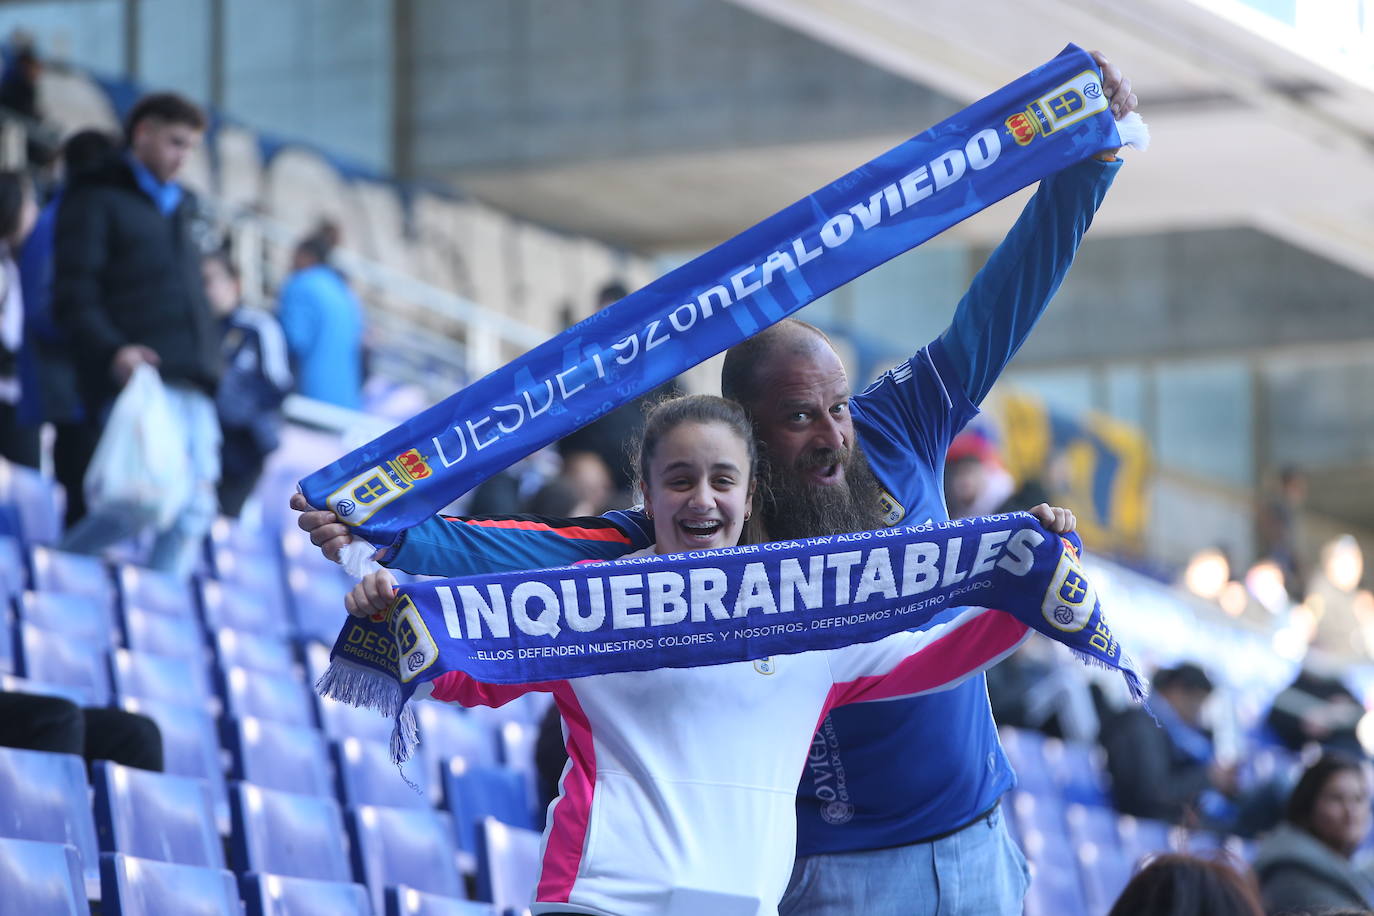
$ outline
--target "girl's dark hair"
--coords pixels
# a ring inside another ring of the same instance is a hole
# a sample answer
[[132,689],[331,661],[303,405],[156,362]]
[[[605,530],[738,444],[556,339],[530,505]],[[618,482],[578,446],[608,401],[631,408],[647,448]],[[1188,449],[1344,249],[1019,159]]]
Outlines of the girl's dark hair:
[[[711,395],[688,395],[661,401],[648,412],[634,463],[641,486],[649,481],[649,465],[662,438],[682,423],[719,423],[734,432],[746,445],[749,465],[748,470],[749,482],[757,484],[758,452],[751,421],[743,408],[734,401]],[[750,515],[741,533],[740,544],[753,543],[759,539],[757,503],[758,494],[756,485]]]
[[1131,879],[1110,911],[1109,916],[1265,916],[1254,880],[1248,871],[1242,872],[1225,856],[1209,859],[1179,854],[1167,854],[1154,857]]
[[1340,772],[1353,771],[1362,775],[1362,764],[1354,758],[1337,752],[1327,752],[1305,771],[1290,794],[1285,811],[1285,820],[1301,829],[1310,831],[1310,824],[1317,797],[1332,777]]
[[19,171],[0,171],[0,241],[9,241],[17,232],[20,226],[25,199],[32,194],[32,186],[27,176]]

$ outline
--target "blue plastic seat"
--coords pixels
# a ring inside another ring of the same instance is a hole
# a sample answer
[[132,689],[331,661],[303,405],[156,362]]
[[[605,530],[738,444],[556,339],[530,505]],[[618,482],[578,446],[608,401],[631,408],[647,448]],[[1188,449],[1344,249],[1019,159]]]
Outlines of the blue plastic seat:
[[90,913],[80,855],[73,845],[24,840],[0,838],[0,916],[31,916],[38,913],[47,916],[86,916]]
[[164,769],[166,773],[199,779],[207,783],[214,808],[216,825],[228,830],[227,784],[224,775],[217,731],[213,714],[206,707],[166,701],[130,697],[122,700],[120,705],[127,711],[147,716],[156,722],[161,733],[163,745]]
[[112,654],[112,667],[116,692],[120,699],[131,697],[192,705],[203,709],[212,696],[208,676],[201,662],[202,657],[186,658],[120,649],[116,649]]
[[249,717],[226,725],[225,734],[233,759],[232,777],[266,788],[293,793],[333,797],[335,784],[327,745],[319,732],[309,728]]
[[78,706],[91,706],[89,693],[81,688],[64,685],[57,685],[8,674],[0,674],[0,690],[17,693],[25,693],[39,696],[56,697],[68,700]]
[[539,797],[539,778],[534,756],[539,730],[538,725],[511,720],[501,724],[497,735],[501,759],[504,766],[521,774],[525,785],[525,804],[533,812]]
[[280,792],[241,782],[231,784],[230,799],[233,819],[232,844],[235,868],[240,872],[256,872],[347,883],[354,880],[346,843],[343,819],[337,802],[329,798]]
[[98,836],[102,851],[189,865],[219,868],[224,867],[224,858],[215,818],[213,800],[209,786],[204,780],[126,767],[107,761],[94,763],[95,810]]
[[269,593],[274,587],[203,579],[200,584],[200,604],[205,625],[210,632],[226,628],[285,637],[290,632],[290,622],[282,608],[280,599],[272,599]]
[[1164,822],[1125,815],[1120,815],[1118,823],[1124,851],[1134,866],[1147,856],[1158,853],[1180,851],[1182,843],[1182,831]]
[[0,459],[0,504],[10,508],[19,523],[23,540],[29,544],[52,544],[59,541],[62,533],[64,502],[59,486],[36,470]]
[[109,608],[99,600],[88,595],[54,591],[38,592],[28,591],[23,594],[18,603],[20,617],[23,621],[70,638],[89,643],[99,643],[108,648],[114,645],[114,627]]
[[10,602],[0,597],[0,675],[9,676],[15,676],[18,670],[18,662],[14,639],[14,623],[11,612]]
[[[428,780],[424,766],[418,761],[407,764],[404,770],[405,778],[392,761],[389,745],[350,737],[336,743],[334,756],[339,782],[339,796],[346,806],[375,805],[402,808],[430,809],[431,803],[427,792]],[[407,777],[418,786],[419,792],[406,782]]]
[[337,637],[347,617],[342,600],[354,583],[339,565],[330,564],[328,568],[316,569],[297,564],[289,567],[286,577],[288,595],[292,610],[294,630],[298,637],[319,640],[331,644]]
[[459,708],[448,704],[432,702],[413,703],[416,714],[420,741],[418,749],[424,764],[426,776],[431,779],[431,797],[437,801],[443,773],[447,770],[449,759],[460,757],[470,765],[483,766],[495,766],[498,762],[497,747],[494,735],[485,725]]
[[71,845],[77,848],[90,889],[98,886],[98,849],[95,826],[89,801],[84,761],[78,756],[0,747],[0,836]]
[[1057,794],[1037,795],[1018,789],[1011,796],[1011,814],[1018,822],[1021,845],[1033,869],[1032,891],[1026,898],[1026,911],[1028,915],[1076,916],[1085,912],[1082,884],[1078,871],[1077,859],[1069,840],[1063,808]]
[[477,890],[479,897],[491,901],[498,913],[509,910],[524,911],[533,899],[539,876],[541,835],[537,832],[507,825],[488,817],[479,824],[480,839],[478,853]]
[[241,883],[247,916],[373,916],[374,911],[365,888],[358,884],[259,874],[248,874],[243,876]]
[[31,680],[75,687],[85,692],[92,705],[102,706],[107,704],[111,696],[110,674],[107,661],[107,646],[102,642],[83,642],[23,622],[17,628],[17,669],[22,676]]
[[998,729],[1000,741],[1017,777],[1018,788],[1036,795],[1042,795],[1059,792],[1046,758],[1045,744],[1052,740],[1058,743],[1057,739],[1048,739],[1044,734],[1033,730],[1003,726]]
[[476,855],[480,840],[477,826],[488,817],[516,827],[534,830],[537,825],[526,802],[524,781],[521,775],[511,770],[495,767],[469,766],[463,758],[452,758],[444,778],[445,805],[454,817],[460,850]]
[[200,867],[107,853],[101,857],[102,912],[111,916],[241,916],[242,909],[234,876],[222,868]]
[[401,885],[387,888],[385,916],[498,916],[496,909],[488,903],[466,900],[459,898],[424,893],[408,886]]
[[246,526],[233,519],[221,517],[212,524],[208,536],[209,556],[215,579],[227,582],[270,579],[275,583],[280,581],[282,563],[281,544],[277,536],[269,530]]
[[1061,797],[1065,802],[1089,805],[1107,806],[1111,804],[1105,772],[1105,752],[1099,747],[1083,743],[1063,741],[1047,741],[1044,748],[1044,754]]
[[459,898],[467,896],[458,863],[458,852],[451,816],[431,809],[413,810],[364,805],[351,812],[348,817],[352,840],[355,871],[370,889],[377,912],[384,910],[385,887],[403,884],[424,892]]
[[222,671],[232,667],[240,667],[251,670],[278,673],[292,672],[297,665],[290,644],[285,639],[275,636],[224,628],[215,632],[216,661]]
[[17,537],[6,535],[0,535],[0,602],[15,598],[29,587],[29,581],[26,558]]
[[133,608],[170,617],[187,618],[196,616],[195,598],[190,583],[167,573],[140,567],[130,564],[123,564],[117,569],[116,576],[121,606],[126,612]]
[[193,660],[197,666],[203,668],[207,652],[205,637],[200,625],[194,616],[174,616],[144,609],[138,606],[126,606],[123,612],[123,629],[125,646],[132,650]]
[[251,670],[239,667],[232,667],[223,673],[225,707],[228,714],[235,718],[255,717],[303,727],[314,727],[315,723],[310,690],[292,673],[283,674]]
[[31,549],[31,566],[34,591],[56,591],[84,595],[100,601],[113,615],[116,599],[115,585],[104,562],[97,557],[60,551],[42,546],[36,546]]
[[1065,814],[1070,840],[1078,859],[1083,886],[1085,904],[1089,913],[1104,913],[1109,910],[1132,875],[1132,861],[1121,841],[1117,814],[1108,808],[1089,805],[1071,804],[1066,809]]

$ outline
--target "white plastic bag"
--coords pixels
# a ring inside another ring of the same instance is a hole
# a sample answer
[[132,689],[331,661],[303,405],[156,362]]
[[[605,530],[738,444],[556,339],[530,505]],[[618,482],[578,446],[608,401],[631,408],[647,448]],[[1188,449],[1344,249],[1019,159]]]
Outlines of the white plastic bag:
[[145,363],[138,366],[116,399],[83,481],[89,513],[106,510],[131,513],[150,520],[158,530],[167,529],[189,500],[192,483],[186,434],[171,406],[157,369]]

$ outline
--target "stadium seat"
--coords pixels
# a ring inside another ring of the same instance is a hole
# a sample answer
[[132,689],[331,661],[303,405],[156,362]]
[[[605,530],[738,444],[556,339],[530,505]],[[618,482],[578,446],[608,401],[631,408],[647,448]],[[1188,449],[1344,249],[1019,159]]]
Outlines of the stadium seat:
[[519,774],[505,768],[469,766],[464,758],[452,758],[444,776],[444,803],[454,818],[460,850],[476,855],[479,842],[478,825],[488,817],[519,828],[535,829],[537,825],[526,802],[524,778]]
[[[57,697],[68,700],[79,706],[90,706],[89,692],[80,688],[67,685],[59,685],[28,679],[14,675],[0,673],[0,690],[18,693],[25,693],[41,696]],[[0,645],[4,639],[0,636]]]
[[1085,913],[1082,885],[1078,871],[1077,855],[1068,841],[1063,808],[1056,794],[1036,796],[1022,789],[1012,792],[1011,815],[1017,819],[1023,850],[1031,864],[1033,879],[1026,900],[1026,913],[1030,916],[1075,916]]
[[502,763],[508,768],[520,773],[524,777],[526,796],[526,805],[533,811],[539,799],[538,773],[534,760],[534,752],[538,737],[539,726],[511,720],[501,725],[498,737]]
[[1061,743],[1037,731],[1003,726],[999,730],[999,738],[1016,775],[1018,788],[1036,795],[1057,794],[1059,790],[1046,760],[1045,747],[1048,742]]
[[478,897],[490,901],[499,913],[512,909],[522,911],[528,907],[533,898],[539,875],[541,835],[537,832],[503,824],[494,818],[485,818],[479,826],[479,836],[477,882]]
[[365,888],[360,884],[323,881],[274,875],[249,874],[242,877],[241,884],[247,916],[372,916],[374,911]]
[[98,600],[87,595],[52,591],[41,592],[27,591],[19,598],[18,607],[20,619],[35,626],[87,643],[99,644],[108,649],[114,646],[114,627],[109,608]]
[[264,592],[271,590],[266,586],[249,586],[242,583],[224,583],[204,578],[200,583],[200,604],[206,629],[211,632],[225,628],[284,637],[289,633],[290,623],[280,606],[280,601],[275,603]]
[[232,777],[269,789],[300,794],[334,797],[335,782],[325,741],[317,730],[249,717],[241,720],[226,722],[226,744],[233,756]]
[[111,696],[110,675],[105,644],[96,642],[86,643],[22,622],[17,628],[17,669],[22,676],[31,680],[75,687],[85,692],[92,705],[102,706],[107,704]]
[[364,805],[351,812],[348,817],[352,840],[355,871],[369,887],[377,912],[383,912],[385,887],[403,884],[424,892],[459,898],[467,896],[457,858],[457,849],[451,816],[432,810],[413,810]]
[[0,535],[0,602],[18,597],[29,585],[26,560],[18,539],[12,536]]
[[1176,851],[1181,848],[1181,830],[1163,822],[1149,819],[1138,818],[1122,814],[1119,818],[1119,831],[1122,838],[1122,845],[1128,859],[1134,866],[1145,856],[1155,853]]
[[473,765],[492,766],[498,764],[497,747],[494,735],[486,726],[460,708],[448,704],[433,702],[414,703],[419,731],[421,750],[430,754],[433,759],[446,761],[449,757],[460,756]]
[[78,756],[0,747],[0,835],[11,838],[73,845],[78,850],[89,889],[98,888],[98,849],[95,826],[90,806],[84,761]]
[[224,628],[215,632],[216,661],[222,672],[234,666],[251,670],[285,674],[296,670],[296,663],[290,644],[284,639],[276,636]]
[[212,524],[208,536],[211,565],[216,579],[228,582],[243,581],[250,578],[262,580],[270,578],[273,583],[279,582],[282,562],[281,543],[271,531],[244,525],[233,519],[221,517]]
[[32,916],[37,913],[46,916],[86,916],[90,913],[80,855],[73,845],[14,839],[0,839],[0,916]]
[[157,723],[162,735],[165,773],[200,779],[207,783],[214,806],[216,824],[224,830],[228,829],[228,812],[227,789],[213,713],[202,706],[188,705],[175,702],[129,697],[121,701],[121,707],[130,712],[146,715]]
[[126,612],[132,608],[167,616],[182,618],[194,617],[196,604],[190,584],[169,574],[124,563],[118,569],[116,575],[121,606]]
[[288,595],[291,605],[295,632],[298,637],[319,640],[331,644],[337,637],[347,617],[342,600],[354,584],[341,567],[331,563],[328,568],[309,568],[296,564],[289,568],[286,577]]
[[202,669],[206,660],[207,649],[203,632],[195,616],[174,616],[144,609],[138,606],[126,606],[123,612],[124,645],[131,650],[162,655],[175,656],[192,661]]
[[403,885],[387,888],[385,916],[499,916],[491,904],[425,893]]
[[234,876],[223,868],[199,867],[108,853],[101,856],[102,911],[107,916],[241,916],[242,909]]
[[29,544],[54,544],[61,538],[64,501],[58,485],[42,475],[39,471],[0,459],[0,505],[10,507],[18,520],[23,540]]
[[116,648],[112,654],[111,664],[116,692],[120,699],[131,697],[192,705],[202,709],[212,697],[208,676],[198,656],[192,659]]
[[233,825],[231,839],[235,869],[241,873],[254,872],[348,883],[354,881],[345,836],[344,825],[337,801],[329,798],[281,792],[239,782],[231,785],[230,796]]
[[187,865],[223,868],[224,858],[215,818],[213,800],[209,786],[204,780],[125,767],[108,761],[97,761],[93,766],[97,833],[102,851]]
[[[389,745],[350,737],[335,743],[334,758],[338,774],[339,796],[346,806],[377,805],[400,808],[431,808],[431,803],[427,792],[428,779],[423,763],[417,760],[409,762],[401,771],[392,761]],[[407,779],[414,783],[415,787],[407,783]]]
[[239,667],[232,667],[223,673],[225,707],[228,715],[238,719],[256,717],[298,726],[313,728],[315,724],[310,692],[307,687],[299,681],[293,672],[283,674],[255,671]]
[[1089,913],[1106,913],[1132,875],[1132,863],[1121,842],[1117,814],[1108,808],[1090,805],[1070,804],[1065,811],[1069,839],[1077,854],[1083,881],[1084,898]]
[[31,552],[31,566],[34,591],[57,591],[85,595],[98,600],[113,613],[115,606],[116,593],[114,584],[103,561],[96,557],[59,551],[43,546],[35,546]]
[[18,670],[18,663],[14,643],[15,627],[9,599],[0,598],[0,675],[9,676],[14,676]]
[[1085,743],[1050,740],[1045,743],[1044,756],[1060,795],[1065,802],[1089,805],[1107,806],[1111,804],[1105,773],[1105,752],[1099,747]]

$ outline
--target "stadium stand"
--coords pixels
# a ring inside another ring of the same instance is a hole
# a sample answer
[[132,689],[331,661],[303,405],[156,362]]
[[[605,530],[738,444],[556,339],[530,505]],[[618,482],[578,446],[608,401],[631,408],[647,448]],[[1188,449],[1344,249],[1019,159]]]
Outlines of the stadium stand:
[[184,865],[146,859],[115,853],[101,856],[102,912],[117,916],[160,916],[172,913],[193,913],[197,916],[238,916],[243,909],[232,873],[222,869]]
[[468,897],[460,868],[452,818],[445,813],[431,810],[418,811],[367,805],[354,807],[348,818],[354,858],[354,870],[370,888],[377,913],[385,909],[385,895],[388,888],[403,885],[431,895],[460,899]]
[[357,884],[267,875],[249,874],[243,876],[241,883],[247,916],[370,916],[373,910],[365,888]]
[[51,916],[84,916],[89,912],[79,853],[73,845],[0,838],[0,885],[5,891],[0,898],[0,916],[23,916],[42,913]]

